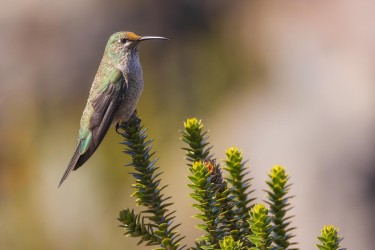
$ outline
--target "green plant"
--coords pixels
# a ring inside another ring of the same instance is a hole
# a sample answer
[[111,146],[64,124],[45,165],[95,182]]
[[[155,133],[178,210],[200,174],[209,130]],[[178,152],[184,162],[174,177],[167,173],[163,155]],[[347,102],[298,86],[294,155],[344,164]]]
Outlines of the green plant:
[[135,214],[134,210],[125,209],[120,212],[119,219],[123,226],[127,230],[125,234],[134,237],[141,237],[139,244],[145,241],[147,245],[160,245],[161,249],[179,249],[181,238],[174,230],[178,225],[172,226],[174,211],[169,212],[168,208],[172,203],[166,202],[172,197],[166,197],[160,192],[167,186],[159,187],[160,181],[159,177],[161,173],[155,173],[159,169],[155,165],[157,159],[151,160],[154,153],[150,153],[151,149],[151,141],[146,139],[146,129],[141,126],[139,118],[133,117],[129,122],[120,124],[120,128],[125,131],[121,134],[126,140],[122,143],[129,148],[123,152],[131,156],[132,162],[128,165],[133,167],[135,172],[131,173],[135,180],[135,184],[131,185],[137,190],[132,194],[136,199],[136,204],[144,206],[146,209],[140,214]]
[[268,209],[262,204],[256,204],[250,211],[250,216],[248,222],[250,226],[251,233],[247,236],[249,240],[255,246],[250,248],[252,250],[269,250],[276,249],[271,245],[275,239],[272,234],[273,228],[270,224],[272,219],[268,214]]
[[324,226],[324,227],[321,231],[321,236],[317,238],[320,242],[321,243],[316,245],[318,249],[323,250],[345,250],[345,248],[341,248],[340,242],[341,242],[343,238],[339,235],[338,236],[338,231],[339,229],[331,225],[327,225],[329,226]]
[[274,227],[275,238],[274,243],[282,249],[294,249],[289,247],[289,246],[297,244],[289,241],[295,236],[290,232],[296,229],[290,226],[292,216],[287,216],[287,213],[290,209],[291,203],[290,205],[289,201],[292,197],[288,195],[290,188],[291,184],[288,183],[289,178],[283,166],[275,165],[271,170],[268,176],[269,176],[270,180],[266,181],[267,185],[268,185],[270,190],[265,192],[268,194],[268,200],[264,201],[269,205],[272,216],[272,223]]
[[[226,152],[226,157],[220,165],[210,152],[212,147],[208,141],[208,132],[204,131],[202,122],[195,118],[185,120],[181,140],[187,144],[184,148],[186,154],[187,164],[190,172],[189,179],[190,196],[194,201],[193,205],[199,212],[193,216],[201,221],[196,227],[204,232],[189,249],[212,249],[239,250],[250,249],[254,250],[287,249],[292,250],[296,243],[292,241],[294,228],[290,226],[292,216],[287,215],[290,209],[290,189],[289,178],[284,168],[277,165],[272,168],[269,174],[267,197],[265,201],[269,208],[262,204],[253,204],[255,199],[252,195],[251,183],[252,179],[247,177],[249,173],[241,151],[236,148],[229,148]],[[131,156],[132,162],[127,165],[132,166],[134,170],[131,174],[136,182],[131,186],[136,189],[132,196],[136,198],[136,204],[145,208],[139,214],[128,208],[120,211],[119,220],[125,231],[125,235],[140,238],[138,244],[158,245],[158,249],[182,249],[187,246],[180,243],[184,237],[179,235],[176,230],[179,225],[174,224],[174,211],[169,211],[171,204],[170,197],[164,197],[163,191],[166,186],[159,187],[161,181],[159,169],[155,165],[157,159],[152,159],[154,154],[151,150],[151,140],[147,140],[146,131],[137,117],[132,117],[130,121],[120,124],[126,148],[125,153]],[[337,229],[330,227],[325,227],[322,232],[322,236],[317,238],[322,242],[317,248],[327,250],[337,250],[340,246],[341,237],[337,235]],[[223,178],[222,169],[228,174]]]

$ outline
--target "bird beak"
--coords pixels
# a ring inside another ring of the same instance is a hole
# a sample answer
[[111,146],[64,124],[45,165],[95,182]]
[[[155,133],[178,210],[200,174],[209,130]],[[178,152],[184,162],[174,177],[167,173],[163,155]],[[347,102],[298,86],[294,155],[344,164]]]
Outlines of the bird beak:
[[168,38],[156,36],[143,36],[138,40],[141,41],[150,40],[154,39],[169,40]]

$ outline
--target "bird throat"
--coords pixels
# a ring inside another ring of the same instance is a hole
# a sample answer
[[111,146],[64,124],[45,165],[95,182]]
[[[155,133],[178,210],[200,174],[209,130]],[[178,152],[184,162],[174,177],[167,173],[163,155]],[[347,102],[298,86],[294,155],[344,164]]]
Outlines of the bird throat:
[[143,81],[141,64],[140,63],[139,57],[138,48],[134,48],[129,51],[128,51],[121,55],[120,61],[118,65],[118,69],[122,71],[124,75],[124,76],[128,82],[138,82]]

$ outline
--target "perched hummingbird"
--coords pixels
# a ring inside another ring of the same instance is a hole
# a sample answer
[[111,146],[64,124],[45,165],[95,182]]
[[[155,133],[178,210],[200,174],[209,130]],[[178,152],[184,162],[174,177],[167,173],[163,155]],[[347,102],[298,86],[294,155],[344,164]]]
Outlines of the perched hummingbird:
[[118,32],[110,36],[105,49],[104,54],[90,91],[89,97],[80,122],[79,138],[77,147],[65,172],[59,184],[60,187],[72,170],[76,170],[86,162],[93,154],[103,139],[112,123],[116,122],[116,130],[118,122],[127,122],[135,110],[139,98],[143,89],[143,79],[142,70],[139,58],[138,46],[142,41],[154,39],[161,39],[168,40],[167,38],[155,36],[139,36],[131,32]]

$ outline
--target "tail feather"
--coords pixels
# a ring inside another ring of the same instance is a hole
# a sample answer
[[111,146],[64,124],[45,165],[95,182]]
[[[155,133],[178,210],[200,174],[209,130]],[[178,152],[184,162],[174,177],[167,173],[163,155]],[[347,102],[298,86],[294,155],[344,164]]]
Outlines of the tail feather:
[[58,187],[60,187],[65,180],[69,175],[71,171],[74,171],[81,167],[93,154],[96,150],[102,141],[104,137],[104,133],[98,140],[92,140],[87,150],[84,154],[80,154],[80,149],[82,142],[82,140],[80,140],[73,155],[69,164],[60,182]]
[[58,187],[60,187],[65,180],[69,175],[71,171],[76,169],[77,162],[79,161],[80,157],[81,156],[79,150],[80,152],[80,146],[82,141],[80,140],[73,155],[69,164],[61,179]]

